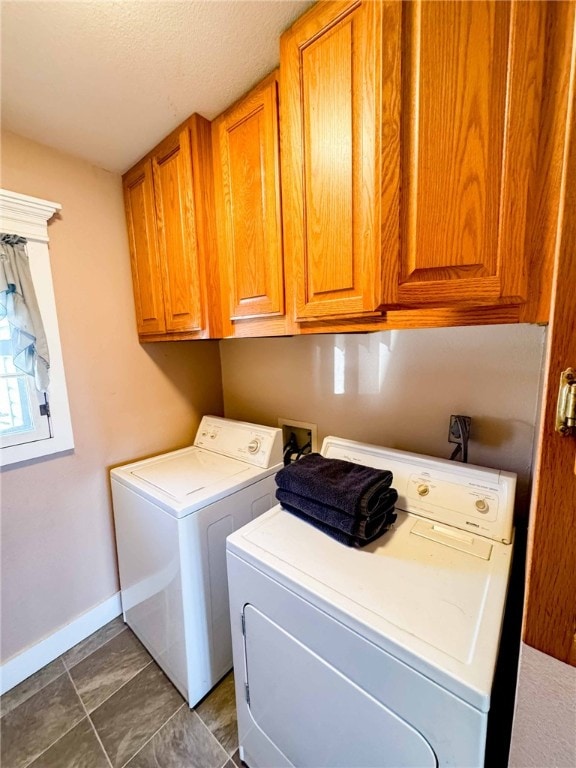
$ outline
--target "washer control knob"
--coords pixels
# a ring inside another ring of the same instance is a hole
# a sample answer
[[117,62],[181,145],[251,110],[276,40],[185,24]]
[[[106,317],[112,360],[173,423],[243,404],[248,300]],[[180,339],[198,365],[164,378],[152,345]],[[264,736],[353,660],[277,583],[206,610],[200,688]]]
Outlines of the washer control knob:
[[422,483],[418,485],[417,490],[418,494],[422,497],[426,496],[429,494],[430,490],[429,486],[423,483]]
[[261,444],[259,439],[255,438],[256,439],[251,440],[249,444],[248,445],[248,451],[253,454],[257,452],[259,449]]
[[489,509],[489,506],[487,502],[483,499],[479,499],[475,502],[475,506],[478,511],[482,513],[486,513]]

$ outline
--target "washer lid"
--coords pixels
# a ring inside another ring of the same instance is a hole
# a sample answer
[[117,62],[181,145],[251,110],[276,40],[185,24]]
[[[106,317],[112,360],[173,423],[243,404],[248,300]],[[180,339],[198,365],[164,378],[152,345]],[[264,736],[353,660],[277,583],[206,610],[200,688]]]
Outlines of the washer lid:
[[282,465],[274,465],[265,469],[238,460],[196,447],[189,447],[112,469],[111,474],[113,492],[116,484],[122,485],[151,502],[176,518],[182,518],[225,497],[274,474]]
[[133,469],[130,474],[150,484],[179,502],[185,502],[187,497],[201,490],[209,488],[227,478],[231,478],[247,470],[246,465],[236,460],[199,449],[195,449],[179,455],[169,455]]

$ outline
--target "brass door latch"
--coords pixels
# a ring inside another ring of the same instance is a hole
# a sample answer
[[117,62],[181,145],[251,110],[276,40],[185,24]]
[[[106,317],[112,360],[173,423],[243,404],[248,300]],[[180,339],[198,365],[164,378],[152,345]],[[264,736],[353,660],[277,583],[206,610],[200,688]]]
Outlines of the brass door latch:
[[567,436],[576,432],[576,369],[569,368],[561,373],[556,418],[556,431],[562,436]]

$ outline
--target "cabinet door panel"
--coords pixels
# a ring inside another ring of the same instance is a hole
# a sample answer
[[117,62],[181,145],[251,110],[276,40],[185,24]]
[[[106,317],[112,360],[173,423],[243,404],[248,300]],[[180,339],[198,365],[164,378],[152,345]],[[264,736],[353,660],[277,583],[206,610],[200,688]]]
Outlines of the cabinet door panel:
[[350,14],[341,23],[301,51],[303,117],[306,218],[305,242],[307,257],[307,293],[310,298],[322,299],[327,294],[345,292],[353,294],[354,288],[360,281],[358,273],[359,259],[354,258],[353,226],[353,189],[358,183],[353,166],[354,132],[352,109],[353,96],[353,59],[354,15]]
[[222,278],[229,283],[229,316],[231,320],[253,317],[279,315],[284,312],[283,269],[278,152],[277,81],[274,75],[224,116],[217,126],[220,148],[219,159],[225,210],[225,228],[223,266],[229,273]]
[[165,327],[161,277],[156,236],[153,183],[151,161],[146,161],[135,168],[124,179],[124,194],[128,231],[138,333],[142,335],[160,333],[164,332]]
[[[400,4],[376,2],[319,3],[281,38],[281,74],[282,180],[286,266],[295,294],[297,320],[373,313],[381,303],[382,284],[381,257],[383,246],[389,259],[398,262],[398,215],[400,72],[399,57],[400,25]],[[382,134],[387,138],[383,155]]]
[[154,182],[161,262],[163,269],[163,281],[166,323],[166,331],[190,331],[203,329],[203,319],[201,302],[202,290],[196,238],[189,132],[185,129],[163,141],[153,158]]
[[419,0],[403,5],[403,43],[405,52],[403,146],[403,251],[399,270],[397,300],[402,304],[416,303],[524,301],[526,297],[525,242],[530,178],[536,145],[543,61],[544,3],[462,0],[430,3]]

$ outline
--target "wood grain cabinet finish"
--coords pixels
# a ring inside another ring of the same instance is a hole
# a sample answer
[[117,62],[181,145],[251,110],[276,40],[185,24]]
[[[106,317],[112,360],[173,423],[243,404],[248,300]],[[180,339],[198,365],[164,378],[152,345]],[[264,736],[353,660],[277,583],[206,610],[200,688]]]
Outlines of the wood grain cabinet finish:
[[[381,303],[381,227],[384,231],[390,258],[398,260],[398,225],[388,223],[388,211],[397,217],[399,182],[399,156],[398,133],[401,7],[396,3],[368,2],[329,2],[316,5],[281,37],[281,88],[282,186],[287,278],[295,289],[295,315],[298,320],[344,316],[361,316],[375,311]],[[383,96],[392,103],[393,117],[382,110]],[[387,167],[386,157],[392,156],[392,163]],[[383,134],[389,134],[384,146]]]
[[223,331],[225,336],[274,335],[287,333],[289,322],[285,312],[282,229],[279,164],[278,73],[274,72],[243,98],[215,120],[212,125],[216,209],[217,213],[220,275],[223,301]]
[[392,2],[319,2],[281,38],[282,158],[286,268],[295,290],[295,313],[304,330],[310,321],[353,316],[375,323],[370,313],[387,312],[385,322],[391,326],[418,325],[418,321],[393,312],[417,308],[471,311],[473,307],[516,307],[515,313],[529,295],[527,236],[537,160],[544,72],[547,4],[518,0],[463,0]]
[[127,222],[138,334],[142,336],[149,334],[162,334],[165,330],[164,309],[161,274],[157,243],[152,166],[151,160],[147,159],[136,166],[125,175],[123,181],[125,206]]
[[400,264],[383,252],[384,302],[393,305],[453,305],[523,303],[528,297],[527,243],[530,190],[534,182],[545,54],[546,2],[451,0],[443,2],[412,1],[402,4],[402,48],[403,64],[402,83]]
[[215,268],[214,257],[213,190],[210,123],[197,115],[193,116],[171,134],[123,177],[138,325],[139,338],[148,341],[218,337],[220,333],[220,303],[219,282],[213,275]]

